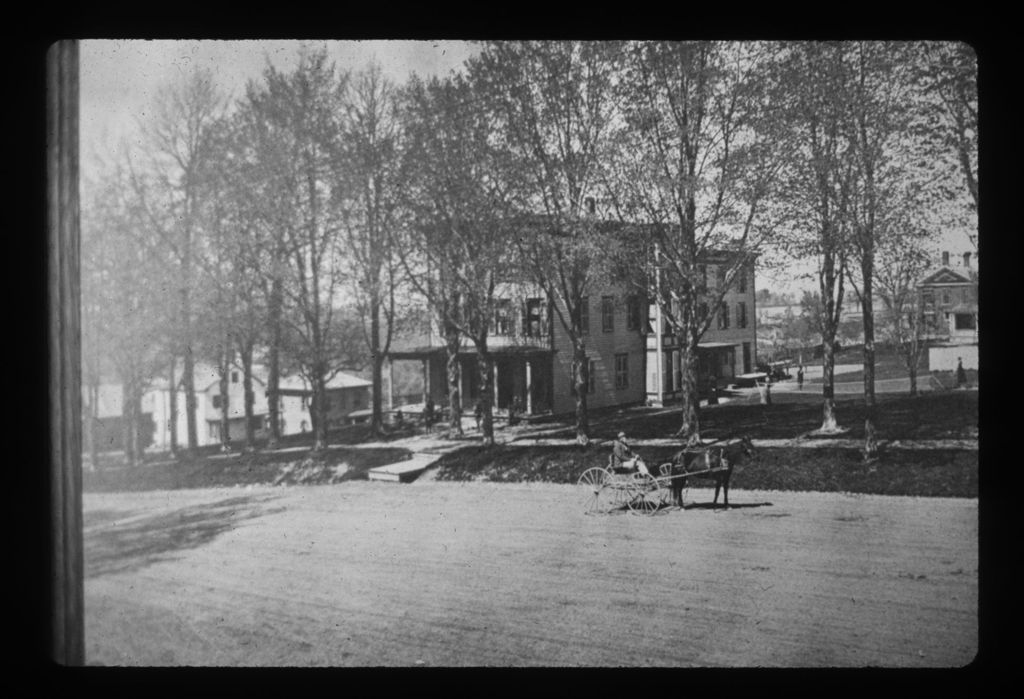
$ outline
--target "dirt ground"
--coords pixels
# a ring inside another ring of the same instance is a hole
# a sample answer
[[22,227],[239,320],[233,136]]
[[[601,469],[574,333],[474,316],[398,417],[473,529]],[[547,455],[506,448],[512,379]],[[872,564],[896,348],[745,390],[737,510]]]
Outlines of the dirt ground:
[[875,666],[952,667],[970,663],[977,649],[978,500],[734,490],[730,493],[733,510],[710,509],[711,491],[689,490],[694,507],[643,517],[627,514],[584,516],[577,487],[551,484],[444,483],[427,481],[406,485],[360,481],[328,485],[85,494],[86,662],[107,665],[347,666]]

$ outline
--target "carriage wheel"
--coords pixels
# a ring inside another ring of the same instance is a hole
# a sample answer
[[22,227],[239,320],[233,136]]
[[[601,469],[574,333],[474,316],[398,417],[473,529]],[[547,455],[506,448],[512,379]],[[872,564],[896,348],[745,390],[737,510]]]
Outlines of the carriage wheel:
[[659,509],[663,496],[657,480],[649,474],[636,474],[630,487],[628,505],[630,510],[638,514],[651,515]]
[[593,467],[585,470],[577,482],[584,500],[585,514],[597,514],[607,512],[610,508],[610,499],[613,494],[607,486],[609,475],[605,468]]

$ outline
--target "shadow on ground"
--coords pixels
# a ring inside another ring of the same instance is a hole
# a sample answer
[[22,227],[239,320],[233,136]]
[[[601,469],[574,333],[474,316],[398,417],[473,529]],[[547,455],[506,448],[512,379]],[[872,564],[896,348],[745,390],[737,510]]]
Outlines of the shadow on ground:
[[175,558],[176,553],[201,546],[237,526],[240,522],[281,511],[285,508],[269,508],[265,506],[274,496],[243,496],[182,508],[118,525],[110,512],[105,511],[87,517],[84,535],[85,573],[87,578],[138,570],[156,563]]

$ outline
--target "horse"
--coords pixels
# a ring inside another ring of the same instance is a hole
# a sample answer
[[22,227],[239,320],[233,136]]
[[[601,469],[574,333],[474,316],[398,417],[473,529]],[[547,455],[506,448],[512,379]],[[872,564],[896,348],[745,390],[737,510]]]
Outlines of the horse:
[[747,459],[754,456],[754,447],[749,437],[743,437],[737,440],[722,446],[697,449],[687,448],[677,453],[671,463],[669,475],[673,476],[671,486],[673,504],[682,508],[682,492],[688,478],[685,477],[688,472],[712,470],[691,477],[714,480],[715,484],[714,504],[716,504],[720,489],[724,491],[724,507],[729,508],[728,491],[733,468]]

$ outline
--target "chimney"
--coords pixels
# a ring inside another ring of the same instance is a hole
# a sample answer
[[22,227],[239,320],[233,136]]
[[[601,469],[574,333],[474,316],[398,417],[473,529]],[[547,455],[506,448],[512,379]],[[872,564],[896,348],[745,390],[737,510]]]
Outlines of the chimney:
[[971,253],[966,251],[963,255],[963,264],[964,268],[969,269],[970,267],[970,263]]
[[950,256],[948,251],[944,251],[943,253],[942,251],[942,265],[944,266],[948,266],[949,264],[949,258]]

